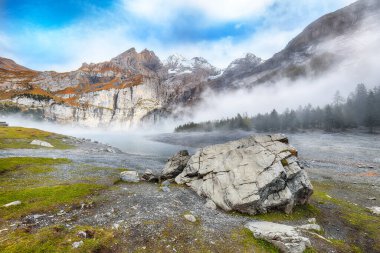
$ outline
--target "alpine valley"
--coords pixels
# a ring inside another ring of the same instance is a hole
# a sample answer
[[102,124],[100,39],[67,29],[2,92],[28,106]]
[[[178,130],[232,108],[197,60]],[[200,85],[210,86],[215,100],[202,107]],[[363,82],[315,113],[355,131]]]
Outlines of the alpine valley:
[[[184,114],[184,109],[198,104],[203,98],[202,94],[207,90],[223,92],[244,88],[249,89],[255,86],[272,84],[283,79],[295,80],[309,76],[319,76],[350,59],[351,49],[347,45],[354,35],[365,29],[377,28],[373,24],[379,20],[380,1],[362,0],[335,12],[325,15],[308,26],[282,50],[269,59],[264,60],[250,53],[243,58],[234,60],[226,69],[218,69],[210,64],[206,59],[199,57],[188,60],[179,55],[174,55],[163,61],[156,56],[154,52],[145,49],[141,53],[132,48],[106,62],[89,64],[85,63],[77,70],[65,73],[50,71],[38,72],[19,65],[10,59],[0,58],[0,94],[1,106],[7,110],[13,110],[36,115],[41,118],[60,123],[70,123],[78,125],[96,127],[106,127],[110,125],[117,125],[128,127],[154,123],[169,117],[179,117]],[[339,50],[328,45],[332,44],[339,45]]]

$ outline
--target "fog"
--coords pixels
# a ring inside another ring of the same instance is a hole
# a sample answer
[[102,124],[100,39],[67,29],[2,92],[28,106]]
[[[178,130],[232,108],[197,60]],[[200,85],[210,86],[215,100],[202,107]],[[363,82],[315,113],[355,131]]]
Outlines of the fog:
[[[380,84],[380,73],[379,69],[380,49],[379,17],[371,17],[366,20],[361,28],[356,32],[346,36],[342,36],[328,43],[320,45],[317,49],[321,52],[328,52],[333,53],[345,59],[329,71],[317,77],[308,77],[293,81],[285,78],[275,83],[261,85],[249,90],[240,89],[240,90],[217,94],[211,91],[206,91],[202,97],[203,102],[192,108],[179,110],[188,110],[181,115],[190,115],[177,120],[170,119],[164,120],[159,124],[152,126],[136,127],[132,129],[127,129],[121,126],[116,126],[111,129],[94,128],[90,129],[72,125],[62,125],[45,122],[38,122],[19,117],[7,117],[3,119],[15,126],[32,127],[63,134],[83,138],[89,138],[120,147],[124,152],[137,153],[154,153],[161,148],[154,142],[150,141],[150,136],[162,133],[172,132],[177,125],[190,121],[198,122],[232,117],[239,113],[251,116],[261,113],[265,113],[275,109],[279,112],[283,112],[287,108],[292,109],[309,104],[316,106],[323,106],[332,102],[334,95],[338,89],[343,97],[347,97],[355,88],[358,83],[364,83],[369,89]],[[164,150],[173,148],[168,145]]]
[[217,94],[210,91],[204,93],[202,103],[190,112],[192,117],[184,119],[183,122],[190,121],[198,122],[235,116],[238,113],[246,113],[250,115],[269,112],[274,109],[282,113],[286,108],[293,109],[310,104],[317,106],[323,106],[332,102],[335,93],[338,89],[343,97],[347,97],[355,88],[358,83],[364,83],[369,89],[380,84],[380,73],[379,68],[380,50],[380,36],[378,29],[380,23],[378,17],[373,17],[368,19],[358,31],[347,36],[342,36],[333,41],[320,45],[318,49],[321,52],[328,52],[333,53],[344,58],[344,60],[328,72],[316,77],[309,77],[300,79],[296,81],[292,81],[288,79],[284,79],[273,84],[264,84],[249,90],[240,89],[234,92],[229,91],[225,93]]
[[137,154],[154,156],[165,159],[178,151],[182,149],[190,149],[179,145],[173,145],[154,141],[153,139],[157,134],[170,131],[169,128],[156,128],[130,129],[110,128],[106,129],[102,128],[93,128],[83,127],[71,124],[61,124],[44,121],[38,121],[17,115],[13,115],[11,116],[0,116],[0,121],[6,121],[11,126],[18,126],[30,128],[35,128],[47,131],[80,138],[91,139],[92,141],[96,141],[116,147],[124,152],[132,154]]

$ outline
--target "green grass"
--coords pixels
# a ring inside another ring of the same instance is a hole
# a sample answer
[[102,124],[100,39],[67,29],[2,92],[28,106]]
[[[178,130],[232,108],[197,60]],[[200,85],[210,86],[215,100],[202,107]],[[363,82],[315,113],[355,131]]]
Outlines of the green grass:
[[246,228],[242,228],[244,229],[237,230],[233,232],[232,236],[237,242],[243,246],[243,252],[252,252],[250,251],[257,253],[279,253],[280,251],[279,249],[272,244],[262,239],[258,239],[254,237],[252,232],[248,229]]
[[307,205],[295,206],[292,213],[291,214],[287,214],[282,211],[273,210],[267,213],[263,214],[252,215],[239,213],[240,212],[231,212],[231,214],[241,216],[245,216],[250,217],[254,219],[272,222],[293,221],[306,220],[304,219],[316,217],[319,214],[320,210],[314,206],[310,204],[305,204]]
[[303,205],[294,207],[293,211],[291,214],[287,214],[281,211],[272,211],[268,213],[264,214],[259,214],[254,216],[255,219],[273,222],[288,221],[293,221],[304,220],[308,218],[312,218],[317,216],[320,211],[314,206],[310,204],[305,204],[307,205]]
[[[334,205],[340,213],[339,218],[343,219],[346,224],[357,231],[357,235],[361,235],[370,237],[373,241],[373,249],[380,251],[380,217],[375,215],[371,214],[366,208],[359,205],[355,205],[345,200],[334,198],[330,192],[334,186],[328,183],[314,182],[313,184],[315,191],[312,197],[312,200],[322,204],[327,204]],[[358,247],[356,250],[350,252],[360,252]],[[355,249],[355,246],[349,246],[352,247]],[[354,240],[356,238],[351,238]],[[330,197],[326,196],[329,195]]]
[[[0,189],[0,217],[4,219],[17,218],[24,215],[32,213],[53,211],[63,204],[73,204],[81,201],[84,197],[93,193],[97,190],[102,189],[102,186],[90,184],[79,183],[75,184],[49,186],[30,188],[29,187],[21,189]],[[3,207],[3,205],[17,200],[22,201],[21,205],[10,207]]]
[[55,149],[69,149],[74,147],[71,145],[67,144],[63,141],[66,137],[62,135],[57,134],[36,129],[29,128],[15,127],[0,127],[0,149],[32,149],[45,148],[43,147],[29,144],[35,139],[48,142],[53,145]]
[[[86,226],[87,227],[80,226],[70,230],[62,226],[53,226],[40,229],[36,232],[29,232],[20,229],[8,234],[1,239],[0,248],[0,252],[7,253],[34,253],[41,252],[39,253],[82,252],[113,252],[113,247],[115,247],[115,240],[113,231],[105,229]],[[93,234],[93,238],[81,238],[76,235],[80,231],[91,231]],[[72,242],[83,241],[83,245],[77,249],[72,249]]]
[[48,172],[53,170],[52,165],[67,164],[71,162],[69,159],[60,158],[58,159],[49,158],[31,157],[10,157],[8,158],[0,158],[0,174],[11,171],[15,171],[17,170],[22,171],[26,171],[34,173],[41,173]]
[[350,244],[346,243],[345,241],[333,239],[330,239],[330,242],[331,240],[333,246],[341,252],[361,253],[363,253],[363,251],[357,246]]
[[[94,193],[98,190],[106,186],[92,183],[74,183],[68,184],[59,178],[55,178],[46,172],[54,170],[57,165],[72,163],[69,159],[38,158],[28,157],[13,157],[9,158],[0,158],[0,219],[18,218],[31,213],[54,211],[64,204],[74,204],[81,201],[85,197]],[[17,200],[22,201],[21,205],[5,208],[3,205]]]

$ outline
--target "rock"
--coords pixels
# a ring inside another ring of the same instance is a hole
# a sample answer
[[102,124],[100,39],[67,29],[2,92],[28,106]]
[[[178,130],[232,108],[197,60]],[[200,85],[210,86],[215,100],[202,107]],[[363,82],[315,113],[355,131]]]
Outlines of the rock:
[[170,188],[168,186],[164,186],[160,188],[162,189],[161,190],[164,192],[171,192]]
[[83,245],[83,241],[80,241],[72,243],[72,247],[75,249],[78,248]]
[[309,230],[322,231],[321,227],[319,225],[315,224],[307,224],[305,225],[297,226],[298,229],[305,230]]
[[120,177],[122,181],[127,182],[139,182],[140,180],[138,173],[135,171],[124,171],[120,173]]
[[9,207],[14,206],[21,205],[21,201],[13,201],[15,202],[11,202],[7,204],[3,205],[3,207]]
[[114,149],[110,148],[106,148],[105,151],[111,153],[116,153],[116,151]]
[[312,224],[316,224],[316,218],[309,218],[307,221]]
[[42,217],[45,217],[47,215],[45,214],[37,214],[33,215],[34,220],[35,219],[38,219]]
[[300,235],[294,227],[270,222],[261,221],[259,222],[251,222],[246,225],[247,228],[253,232],[254,237],[259,239],[263,239],[271,243],[280,249],[283,253],[302,253],[306,248],[311,246],[310,240],[307,238]]
[[161,178],[165,180],[165,179],[169,179],[174,178],[181,173],[186,166],[190,158],[190,156],[187,150],[181,150],[183,151],[179,151],[176,155],[169,159],[164,168],[161,174]]
[[369,197],[368,200],[373,200],[373,201],[377,199],[374,197]]
[[141,179],[149,182],[157,182],[159,181],[159,177],[152,172],[151,170],[147,169],[141,177]]
[[372,213],[376,215],[380,215],[380,207],[374,206],[375,207],[370,207],[368,208]]
[[184,218],[189,221],[194,223],[195,221],[196,223],[196,219],[195,216],[194,216],[191,214],[186,214],[185,213]]
[[34,140],[29,144],[34,145],[45,147],[53,148],[54,146],[47,142],[39,140]]
[[358,169],[359,168],[363,168],[374,169],[374,166],[366,164],[357,164]]
[[287,138],[282,135],[269,135],[265,136],[254,136],[235,141],[203,148],[190,158],[183,172],[175,178],[175,183],[188,185],[201,196],[211,199],[216,205],[226,211],[234,210],[250,214],[265,213],[270,210],[276,209],[290,213],[295,205],[304,204],[308,201],[313,191],[312,186],[305,171],[300,167],[295,148],[287,144]]
[[87,235],[85,231],[79,231],[77,234],[78,237],[83,238],[87,238]]
[[208,208],[212,210],[216,210],[217,208],[216,204],[212,201],[213,200],[208,199],[205,204],[205,207]]
[[5,229],[7,228],[3,229],[0,229],[0,234],[3,232],[5,232],[9,230],[10,229]]

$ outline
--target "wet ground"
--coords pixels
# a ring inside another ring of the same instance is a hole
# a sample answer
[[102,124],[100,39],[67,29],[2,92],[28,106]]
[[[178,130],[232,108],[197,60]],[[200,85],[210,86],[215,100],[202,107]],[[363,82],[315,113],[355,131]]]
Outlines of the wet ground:
[[[161,233],[162,223],[172,220],[178,223],[183,222],[183,213],[191,213],[201,222],[209,241],[221,239],[227,233],[236,228],[242,227],[251,217],[233,215],[216,210],[210,210],[204,206],[204,200],[187,188],[171,185],[170,192],[164,192],[158,184],[146,183],[128,184],[120,183],[112,184],[117,181],[120,168],[128,168],[143,173],[147,168],[157,173],[163,168],[169,152],[186,148],[193,152],[199,147],[240,138],[253,133],[241,132],[230,132],[226,133],[204,133],[151,135],[143,138],[142,144],[154,147],[156,152],[150,148],[146,153],[141,146],[135,152],[125,153],[121,151],[131,151],[131,146],[125,136],[120,136],[117,142],[108,141],[114,148],[107,145],[86,140],[74,140],[78,148],[73,150],[12,150],[0,150],[0,157],[21,156],[68,158],[72,160],[72,164],[59,166],[57,170],[51,172],[53,176],[62,180],[77,181],[90,177],[108,183],[112,186],[100,195],[91,197],[88,203],[96,203],[74,208],[67,208],[58,213],[27,217],[19,221],[10,221],[1,227],[14,228],[19,223],[31,223],[38,227],[47,226],[53,224],[64,224],[69,227],[78,225],[93,225],[135,231],[136,247],[144,247],[144,240],[137,241],[147,235],[154,239]],[[300,158],[313,181],[329,182],[338,186],[331,190],[335,196],[363,206],[380,206],[380,136],[359,133],[328,134],[320,132],[289,134],[290,143],[298,149]],[[335,226],[342,226],[333,222],[330,226],[326,226],[327,237],[331,236],[338,237],[344,234],[344,229],[336,231]],[[103,134],[99,140],[105,140]],[[135,139],[133,145],[137,145]],[[99,169],[89,169],[95,167]]]

